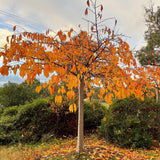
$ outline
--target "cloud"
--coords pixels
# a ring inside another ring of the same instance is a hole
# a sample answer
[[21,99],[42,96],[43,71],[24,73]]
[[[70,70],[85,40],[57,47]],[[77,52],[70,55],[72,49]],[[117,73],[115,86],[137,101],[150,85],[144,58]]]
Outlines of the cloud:
[[[7,29],[1,29],[0,27],[0,48],[4,46],[6,43],[6,36],[11,35],[12,35],[12,32]],[[3,57],[0,57],[0,67],[2,65]]]
[[8,30],[9,29],[4,29],[0,28],[0,47],[4,46],[4,45],[6,42],[6,37],[13,34],[14,33]]
[[[144,8],[145,6],[149,6],[150,2],[150,0],[133,0],[135,1],[123,0],[119,1],[119,0],[108,0],[104,2],[104,16],[107,17],[116,17],[118,21],[117,30],[119,30],[119,32],[131,37],[132,38],[127,38],[127,42],[133,47],[139,48],[145,44],[143,36],[144,35],[144,31],[147,29],[145,25],[144,16]],[[156,7],[159,3],[160,5],[160,0],[152,0]],[[107,23],[110,24],[110,22]]]
[[[84,17],[84,11],[86,7],[86,0],[69,0],[71,1],[65,0],[44,0],[46,1],[40,0],[29,0],[25,1],[19,0],[0,0],[1,5],[0,9],[4,10],[15,15],[15,17],[3,15],[0,11],[0,16],[3,17],[4,24],[6,23],[10,25],[14,25],[17,24],[28,29],[32,31],[43,32],[49,28],[55,31],[60,29],[65,30],[71,27],[76,28],[81,23],[83,27],[87,27],[87,23],[82,20],[82,17]],[[144,21],[144,6],[148,6],[151,3],[150,0],[102,0],[96,2],[101,3],[104,5],[103,17],[116,17],[118,21],[117,30],[121,33],[123,33],[132,38],[127,39],[132,46],[141,46],[144,42],[143,35],[146,28]],[[159,3],[160,5],[160,0],[152,0],[156,7]],[[106,25],[111,25],[115,22],[110,21],[105,21]]]

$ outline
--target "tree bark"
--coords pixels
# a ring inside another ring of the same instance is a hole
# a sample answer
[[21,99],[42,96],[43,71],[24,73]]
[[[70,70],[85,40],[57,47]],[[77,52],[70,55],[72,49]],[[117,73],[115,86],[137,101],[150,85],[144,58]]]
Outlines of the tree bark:
[[77,149],[76,151],[79,153],[83,151],[84,141],[84,105],[83,98],[84,100],[83,95],[84,97],[83,93],[84,94],[83,88],[84,90],[84,80],[82,80],[84,79],[80,80],[79,85],[79,95],[78,110],[78,130]]
[[157,104],[160,100],[159,88],[158,90],[158,88],[155,89],[156,93],[156,102]]

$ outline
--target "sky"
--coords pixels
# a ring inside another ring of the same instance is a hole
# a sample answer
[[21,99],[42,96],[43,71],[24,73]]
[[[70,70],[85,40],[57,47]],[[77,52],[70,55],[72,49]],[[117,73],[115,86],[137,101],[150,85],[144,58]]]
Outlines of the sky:
[[[2,48],[5,43],[7,36],[13,34],[12,30],[13,26],[17,25],[17,33],[25,30],[35,32],[44,32],[48,29],[52,29],[53,31],[57,31],[61,29],[64,30],[68,30],[72,28],[76,29],[80,23],[82,28],[87,26],[87,22],[81,18],[88,18],[90,17],[85,17],[84,13],[86,6],[86,0],[0,0],[0,46]],[[148,7],[151,3],[151,0],[102,0],[98,0],[99,3],[103,5],[104,10],[103,11],[103,18],[108,18],[115,17],[118,22],[115,30],[127,36],[125,39],[129,44],[131,48],[137,50],[141,48],[141,47],[145,45],[144,37],[144,33],[146,29],[144,18],[144,7]],[[14,81],[19,81],[17,82],[24,81],[20,78],[12,75],[7,78],[0,75],[0,85],[9,80]],[[107,26],[112,27],[114,23],[113,19],[104,22]],[[160,0],[152,0],[152,3],[154,4],[155,10],[159,4],[160,6]],[[3,60],[0,58],[0,62]]]

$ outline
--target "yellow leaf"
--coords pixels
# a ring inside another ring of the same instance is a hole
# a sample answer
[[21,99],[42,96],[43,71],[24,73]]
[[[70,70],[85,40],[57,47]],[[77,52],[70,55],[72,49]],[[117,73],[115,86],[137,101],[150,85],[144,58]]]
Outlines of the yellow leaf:
[[62,94],[66,93],[66,92],[64,88],[64,86],[61,87],[61,92]]
[[9,68],[7,66],[3,66],[0,68],[0,72],[4,77],[4,75],[8,75],[9,73]]
[[30,77],[28,75],[26,80],[27,84],[28,86],[30,82]]
[[17,71],[16,67],[15,69],[14,67],[13,72],[16,76]]
[[55,99],[55,103],[62,103],[62,96],[56,96]]
[[44,76],[48,78],[49,76],[49,71],[50,67],[47,63],[44,67]]
[[111,101],[112,97],[108,94],[106,94],[105,99],[105,100],[108,104],[112,104],[112,99]]
[[71,101],[72,96],[72,92],[70,91],[67,92],[67,96]]
[[144,97],[142,95],[141,100],[144,101]]
[[54,86],[53,85],[49,85],[48,90],[49,90],[51,95],[55,94],[54,93]]
[[23,70],[20,71],[20,75],[23,79],[24,77],[26,74],[27,73]]
[[77,110],[77,107],[75,103],[74,104],[74,112],[78,111]]
[[58,89],[58,94],[62,93],[61,92],[61,88]]
[[47,83],[46,81],[43,85],[43,88],[46,88],[47,87]]
[[36,92],[39,93],[42,88],[42,86],[37,86],[36,88]]
[[105,93],[105,89],[101,89],[100,91],[100,95],[103,96]]
[[72,103],[69,107],[69,111],[72,112],[73,112],[73,105]]

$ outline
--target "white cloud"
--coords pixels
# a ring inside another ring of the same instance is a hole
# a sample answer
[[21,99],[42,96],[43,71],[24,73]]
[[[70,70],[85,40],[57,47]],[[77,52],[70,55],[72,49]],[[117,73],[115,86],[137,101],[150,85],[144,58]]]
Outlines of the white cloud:
[[0,47],[3,47],[6,43],[6,37],[11,35],[14,33],[8,30],[9,29],[4,29],[0,28]]
[[[1,5],[0,10],[4,10],[15,15],[15,17],[10,16],[6,16],[5,22],[11,25],[19,24],[21,26],[27,27],[27,29],[34,31],[42,32],[48,28],[52,29],[56,31],[60,29],[68,29],[71,27],[75,27],[82,23],[82,26],[88,25],[84,22],[83,22],[81,18],[84,17],[84,11],[86,7],[86,0],[69,0],[71,1],[65,0],[34,0],[0,0]],[[117,30],[121,33],[123,33],[131,37],[131,38],[127,40],[133,47],[138,47],[144,44],[143,35],[146,28],[144,21],[144,6],[148,6],[151,3],[150,0],[102,0],[98,1],[104,5],[103,17],[116,17],[118,20]],[[159,3],[160,5],[160,0],[152,0],[156,7]],[[105,23],[110,26],[111,20]],[[4,16],[0,11],[0,16]]]
[[[118,29],[120,33],[127,34],[125,35],[132,37],[127,39],[127,40],[132,47],[136,47],[137,49],[144,45],[145,44],[143,36],[146,29],[145,23],[144,20],[144,7],[149,6],[150,2],[150,0],[120,0],[122,1],[116,0],[108,0],[104,2],[104,13],[105,17],[115,17],[118,19],[118,23],[117,28]],[[154,2],[155,8],[159,3],[160,5],[160,0],[152,0]]]
[[[12,35],[12,32],[6,29],[1,29],[0,27],[0,48],[4,46],[6,43],[6,36],[8,35]],[[3,57],[0,57],[0,67],[2,65]]]

